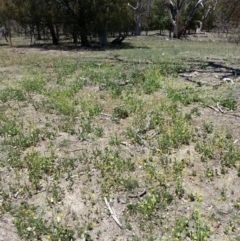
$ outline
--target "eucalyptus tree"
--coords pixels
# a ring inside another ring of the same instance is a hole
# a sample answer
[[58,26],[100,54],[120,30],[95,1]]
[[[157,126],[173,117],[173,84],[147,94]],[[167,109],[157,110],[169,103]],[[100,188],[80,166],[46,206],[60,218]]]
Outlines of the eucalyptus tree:
[[49,29],[52,39],[52,44],[58,44],[59,39],[58,38],[56,31],[57,26],[61,17],[60,5],[58,0],[10,0],[12,1],[6,0],[0,0],[5,3],[5,8],[8,13],[8,20],[16,20],[19,24],[25,28],[30,28],[31,39],[34,34],[34,29],[36,26],[39,30],[41,26],[46,27]]
[[151,7],[152,1],[152,0],[133,0],[129,2],[128,1],[128,5],[134,12],[134,16],[135,26],[134,35],[138,36],[141,35],[142,16],[148,13]]
[[150,24],[150,28],[156,30],[160,30],[160,35],[162,32],[162,30],[168,29],[170,28],[170,24],[169,19],[167,15],[167,11],[165,7],[164,0],[153,0],[152,7],[152,12]]
[[219,3],[217,7],[216,15],[217,23],[221,25],[226,27],[228,25],[238,26],[240,23],[240,1],[238,0],[227,0],[229,1],[223,0],[219,0]]
[[[201,20],[197,20],[200,22],[200,29],[202,29],[202,23],[207,17],[210,12],[214,10],[218,2],[218,0],[165,0],[165,5],[167,9],[168,15],[173,28],[174,37],[176,38],[180,38],[182,34],[186,29],[195,12],[197,8],[201,8],[202,10],[202,16]],[[182,19],[183,15],[185,15],[185,19]]]
[[112,35],[118,33],[118,35],[121,35],[124,31],[124,35],[128,35],[127,34],[130,29],[132,29],[132,23],[133,21],[132,16],[132,12],[128,5],[126,4],[126,0],[119,0],[117,1],[112,1],[112,3],[109,9],[108,28],[108,32],[112,33],[110,34]]
[[30,43],[35,42],[34,29],[37,28],[38,39],[42,38],[41,37],[40,32],[40,25],[42,25],[45,19],[44,16],[46,14],[44,10],[44,5],[42,0],[34,0],[36,1],[30,0],[12,0],[12,5],[15,19],[18,23],[20,25],[25,29],[25,34],[29,29],[30,35]]
[[93,30],[93,25],[94,17],[96,14],[94,10],[95,10],[95,5],[97,1],[93,0],[58,0],[58,1],[61,5],[64,13],[62,17],[63,17],[64,24],[68,26],[70,29],[72,33],[74,41],[74,43],[78,43],[78,36],[80,36],[82,46],[89,46],[89,43],[88,36]]
[[121,36],[121,32],[126,31],[130,22],[131,17],[130,12],[125,0],[117,0],[119,1],[111,0],[98,0],[95,6],[95,14],[96,12],[94,26],[99,36],[99,41],[101,45],[108,45],[107,38],[108,31],[116,33],[117,31]]

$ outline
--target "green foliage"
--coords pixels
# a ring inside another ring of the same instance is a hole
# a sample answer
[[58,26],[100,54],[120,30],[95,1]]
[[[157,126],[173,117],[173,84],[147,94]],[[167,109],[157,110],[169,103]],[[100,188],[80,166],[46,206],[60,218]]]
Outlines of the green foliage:
[[4,89],[0,91],[0,99],[2,102],[6,102],[12,100],[18,101],[22,101],[26,100],[26,98],[22,90],[13,88],[11,87],[8,87],[4,88]]
[[224,107],[229,109],[230,110],[235,110],[237,107],[237,101],[232,97],[226,97],[228,98],[223,98],[219,100],[220,104]]
[[46,83],[45,81],[41,75],[37,74],[37,75],[30,76],[25,78],[22,82],[21,84],[24,90],[28,91],[26,92],[30,92],[43,93],[45,90]]
[[109,145],[113,145],[120,146],[121,142],[121,141],[120,137],[116,136],[110,136],[109,141]]
[[161,86],[161,82],[163,81],[163,77],[161,76],[160,71],[156,68],[149,68],[145,70],[143,74],[144,75],[142,81],[142,86],[144,93],[149,94],[150,94],[158,90]]
[[0,199],[1,197],[0,206],[0,213],[9,212],[11,211],[12,207],[12,203],[10,195],[4,191],[5,190],[0,189]]
[[161,150],[165,153],[169,152],[172,148],[177,148],[182,145],[184,144],[188,144],[191,139],[192,135],[189,122],[185,115],[183,116],[179,115],[181,116],[172,117],[171,121],[166,121],[163,125],[163,130],[161,134],[159,135],[158,140],[158,145]]
[[32,146],[35,146],[42,137],[43,139],[44,134],[41,134],[41,133],[40,129],[36,128],[37,129],[32,130],[28,133],[24,134],[22,131],[17,134],[18,135],[13,136],[9,136],[5,139],[4,144],[7,145],[11,145],[15,147],[16,148],[25,149]]
[[121,105],[120,106],[116,106],[113,110],[113,112],[112,117],[115,118],[124,119],[128,117],[129,115],[128,111],[125,106]]
[[175,240],[185,240],[188,236],[191,240],[202,241],[207,240],[210,234],[210,228],[204,221],[199,211],[200,210],[194,210],[191,214],[189,218],[185,217],[176,217],[175,222],[174,228],[172,230],[172,235]]
[[159,190],[153,190],[155,189],[151,190],[149,194],[147,195],[141,200],[134,203],[132,202],[128,203],[128,206],[127,206],[130,213],[134,214],[138,213],[142,214],[145,219],[150,219],[159,209],[163,209],[164,208],[172,202],[173,198],[173,197],[170,193],[163,189]]
[[194,88],[187,86],[186,88],[182,89],[176,89],[169,87],[167,90],[168,96],[174,101],[178,101],[185,105],[186,105],[190,104],[194,102],[198,102],[201,101],[201,100],[198,95],[198,93]]
[[45,236],[48,239],[54,241],[58,241],[73,240],[74,232],[68,227],[56,222],[52,224],[50,224],[43,220],[41,216],[37,212],[37,208],[33,205],[31,205],[26,202],[21,202],[21,203],[16,209],[14,212],[15,217],[13,222],[16,227],[21,238],[27,239],[28,240],[41,239]]
[[202,143],[200,142],[197,143],[195,147],[195,150],[201,154],[202,154],[201,157],[201,161],[205,162],[206,161],[212,158],[213,158],[213,146],[208,143],[204,141]]
[[15,211],[15,217],[13,222],[18,231],[19,236],[28,240],[41,238],[42,235],[48,235],[49,231],[47,227],[45,222],[40,218],[42,217],[38,217],[36,213],[36,208],[34,205],[30,205],[26,202],[22,202],[17,208]]
[[128,178],[124,180],[123,179],[123,184],[127,191],[128,190],[132,190],[138,187],[139,187],[139,183],[138,180],[137,180],[133,178],[130,177]]
[[39,152],[33,149],[29,151],[28,152],[24,158],[23,165],[24,166],[26,166],[28,170],[29,179],[32,184],[33,188],[38,190],[41,189],[41,182],[40,182],[44,177],[45,176],[50,174],[53,173],[54,168],[53,167],[53,157],[45,157],[41,156]]
[[230,142],[228,144],[227,142],[223,152],[222,151],[220,159],[221,161],[221,165],[224,167],[238,167],[240,164],[240,150],[236,147],[235,147],[234,143]]
[[89,117],[93,117],[98,115],[102,112],[103,108],[104,107],[100,104],[99,104],[97,99],[91,94],[82,99],[80,104],[81,106],[82,111],[86,112]]
[[64,115],[68,115],[72,116],[76,115],[76,107],[75,109],[76,102],[72,98],[72,94],[73,94],[71,90],[65,90],[59,91],[57,90],[47,91],[47,95],[50,99],[53,106],[56,110]]
[[204,129],[207,134],[209,134],[213,133],[214,128],[213,123],[209,123],[205,122],[203,124]]
[[128,158],[122,158],[118,152],[107,149],[106,150],[105,148],[104,153],[97,152],[95,151],[97,155],[96,156],[95,164],[96,168],[100,170],[101,176],[103,179],[103,181],[101,185],[103,191],[108,194],[118,189],[127,188],[128,188],[127,182],[124,176],[125,173],[132,172],[135,170],[135,165],[132,159]]
[[19,124],[12,120],[10,120],[2,122],[0,121],[1,126],[0,124],[0,136],[5,136],[3,135],[11,136],[15,136],[19,134],[21,134],[22,128]]

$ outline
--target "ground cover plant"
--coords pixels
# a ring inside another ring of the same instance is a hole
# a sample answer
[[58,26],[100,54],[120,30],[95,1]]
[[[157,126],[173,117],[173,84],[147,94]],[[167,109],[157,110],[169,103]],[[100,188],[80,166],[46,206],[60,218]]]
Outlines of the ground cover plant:
[[[160,36],[126,38],[126,43],[117,48],[110,46],[99,50],[71,48],[64,46],[46,48],[39,45],[30,48],[17,45],[22,39],[12,39],[16,44],[13,48],[0,46],[0,240],[51,240],[55,241],[80,240],[195,240],[199,241],[212,240],[240,240],[240,125],[240,49],[235,45],[218,42],[211,38],[203,41],[179,40],[170,41]],[[119,224],[113,220],[113,216],[118,218]]]

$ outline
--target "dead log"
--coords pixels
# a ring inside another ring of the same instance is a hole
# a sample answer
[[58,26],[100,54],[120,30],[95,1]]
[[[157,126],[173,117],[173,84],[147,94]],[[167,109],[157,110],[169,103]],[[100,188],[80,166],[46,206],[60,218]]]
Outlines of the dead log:
[[122,44],[122,42],[126,37],[126,35],[119,35],[118,37],[111,42],[111,44]]

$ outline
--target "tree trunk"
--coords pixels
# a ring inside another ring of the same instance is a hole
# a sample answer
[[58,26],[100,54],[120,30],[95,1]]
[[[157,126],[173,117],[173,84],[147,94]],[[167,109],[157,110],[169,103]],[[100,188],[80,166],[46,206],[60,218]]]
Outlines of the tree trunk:
[[141,16],[142,15],[138,14],[135,27],[135,36],[140,36],[141,34]]
[[12,39],[11,28],[11,24],[9,19],[7,22],[7,26],[5,36],[6,41],[8,42],[7,37],[8,35],[9,43],[10,47],[12,47]]
[[54,28],[52,24],[50,24],[49,26],[51,37],[52,35],[52,44],[54,45],[58,45],[59,44],[58,39],[55,32]]
[[78,42],[77,34],[75,33],[73,33],[73,43],[75,44],[79,43]]
[[37,33],[37,40],[41,40],[42,38],[41,37],[40,28],[39,24],[36,25]]
[[179,33],[179,27],[176,23],[173,27],[173,38],[180,38]]
[[182,35],[186,38],[186,30],[185,26],[184,26],[180,28],[178,27],[174,27],[173,32],[173,38],[177,38],[180,39]]
[[59,28],[57,24],[55,24],[55,31],[56,29],[55,33],[56,31],[56,36],[59,41],[60,36],[59,35]]
[[78,43],[78,37],[77,32],[74,28],[72,34],[73,39],[73,43],[76,44]]
[[100,36],[99,40],[99,44],[103,46],[107,46],[108,44],[107,35],[106,30],[101,30],[99,33],[99,38]]
[[201,21],[196,21],[196,23],[199,23],[199,28],[197,24],[196,26],[196,33],[201,33],[202,32],[202,28],[203,22]]
[[82,33],[81,36],[81,46],[85,47],[89,47],[89,42],[87,38],[87,35]]
[[171,32],[173,31],[169,30],[169,39],[171,39]]

